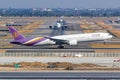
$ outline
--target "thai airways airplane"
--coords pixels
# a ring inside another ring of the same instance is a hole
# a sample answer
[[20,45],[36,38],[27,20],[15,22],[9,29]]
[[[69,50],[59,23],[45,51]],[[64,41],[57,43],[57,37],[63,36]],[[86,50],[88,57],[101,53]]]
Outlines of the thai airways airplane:
[[112,38],[112,37],[113,36],[108,33],[91,33],[79,34],[65,35],[54,36],[50,37],[52,36],[42,37],[30,38],[26,38],[13,27],[11,26],[10,28],[9,26],[9,30],[12,35],[14,39],[15,40],[10,43],[14,44],[23,45],[29,46],[33,46],[48,45],[59,45],[58,48],[63,48],[65,47],[61,44],[76,45],[77,45],[78,42],[82,42],[95,41],[99,41],[103,40],[101,41],[106,40]]

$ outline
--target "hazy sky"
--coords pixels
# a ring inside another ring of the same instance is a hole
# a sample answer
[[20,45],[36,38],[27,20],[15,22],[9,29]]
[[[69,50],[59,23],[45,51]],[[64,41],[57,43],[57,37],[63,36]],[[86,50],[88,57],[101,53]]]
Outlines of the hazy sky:
[[14,8],[47,8],[45,7],[50,8],[115,8],[120,7],[120,0],[0,0],[0,8],[11,8],[9,7]]

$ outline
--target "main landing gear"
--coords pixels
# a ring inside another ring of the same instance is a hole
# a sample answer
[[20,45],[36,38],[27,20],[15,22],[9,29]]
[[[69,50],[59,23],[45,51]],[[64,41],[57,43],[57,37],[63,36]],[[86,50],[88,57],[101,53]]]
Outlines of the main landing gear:
[[104,40],[104,46],[106,44],[107,40]]

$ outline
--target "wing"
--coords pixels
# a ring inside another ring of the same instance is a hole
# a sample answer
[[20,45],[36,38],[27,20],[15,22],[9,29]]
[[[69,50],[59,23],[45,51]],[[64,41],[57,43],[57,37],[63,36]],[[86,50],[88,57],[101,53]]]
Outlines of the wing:
[[59,39],[48,37],[44,37],[51,40],[55,42],[57,43],[55,44],[67,44],[68,41],[66,40]]

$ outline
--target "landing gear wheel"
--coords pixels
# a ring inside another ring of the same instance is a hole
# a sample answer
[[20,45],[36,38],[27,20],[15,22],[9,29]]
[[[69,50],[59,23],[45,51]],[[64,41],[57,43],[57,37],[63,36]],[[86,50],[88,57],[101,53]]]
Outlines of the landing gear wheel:
[[106,44],[107,40],[104,40],[104,46]]

